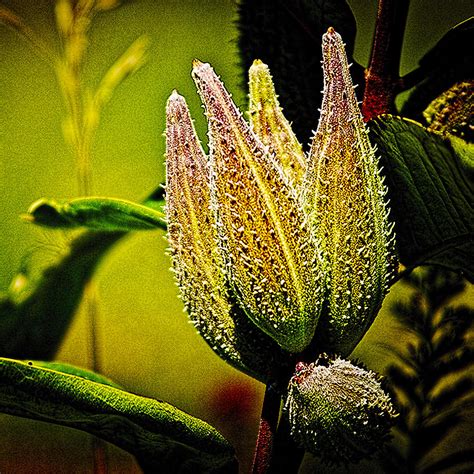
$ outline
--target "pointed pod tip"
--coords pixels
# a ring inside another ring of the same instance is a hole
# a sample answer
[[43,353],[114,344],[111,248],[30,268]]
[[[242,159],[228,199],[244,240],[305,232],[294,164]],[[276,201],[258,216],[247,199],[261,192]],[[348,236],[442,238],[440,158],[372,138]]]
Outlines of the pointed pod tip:
[[166,106],[166,110],[167,124],[169,125],[181,122],[182,120],[186,119],[187,115],[189,114],[187,104],[185,98],[178,93],[177,90],[173,90],[172,94],[169,97]]
[[193,72],[197,70],[201,69],[205,67],[210,67],[209,63],[204,63],[198,59],[194,58],[192,62]]
[[212,67],[209,63],[204,63],[197,59],[194,59],[192,63],[193,66],[192,71],[192,77],[196,82],[196,79],[205,81],[205,78],[209,78],[215,74]]
[[185,101],[184,97],[179,94],[176,89],[174,89],[168,99],[167,104],[167,109],[182,105],[185,105]]
[[269,70],[268,65],[259,59],[255,59],[252,64],[249,70],[249,72],[252,76],[252,73],[259,72],[269,72]]
[[329,41],[333,43],[338,42],[342,43],[342,39],[341,37],[336,31],[333,27],[329,27],[327,31],[323,36],[323,43]]

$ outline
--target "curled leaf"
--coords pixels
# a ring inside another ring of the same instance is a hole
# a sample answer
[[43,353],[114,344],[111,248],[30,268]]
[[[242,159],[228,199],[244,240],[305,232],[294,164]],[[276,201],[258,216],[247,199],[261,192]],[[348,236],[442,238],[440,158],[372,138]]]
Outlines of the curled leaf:
[[177,473],[182,472],[213,473],[237,472],[237,464],[232,447],[215,429],[206,423],[185,413],[165,402],[139,396],[102,383],[89,380],[83,376],[71,375],[30,363],[0,358],[0,412],[57,424],[91,433],[126,450],[135,456],[145,472]]

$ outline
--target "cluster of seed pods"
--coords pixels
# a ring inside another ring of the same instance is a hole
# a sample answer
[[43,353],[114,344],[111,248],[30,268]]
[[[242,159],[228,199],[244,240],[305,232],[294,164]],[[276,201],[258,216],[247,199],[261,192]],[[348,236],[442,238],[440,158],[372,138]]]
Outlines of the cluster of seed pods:
[[184,99],[175,92],[170,97],[167,108],[167,201],[170,243],[173,265],[184,302],[198,330],[224,358],[239,361],[241,357],[235,345],[235,325],[240,325],[239,341],[245,339],[244,331],[261,332],[287,353],[300,353],[315,340],[320,348],[348,355],[370,325],[386,293],[394,267],[394,239],[385,196],[386,190],[378,170],[375,151],[370,144],[353,89],[343,43],[339,35],[332,28],[323,36],[323,67],[325,80],[320,121],[308,156],[304,153],[279,105],[268,67],[256,60],[250,70],[250,123],[246,121],[210,65],[195,61],[192,74],[205,108],[209,126],[209,156],[204,155]]
[[[384,298],[396,266],[393,227],[390,223],[386,191],[378,166],[375,150],[370,144],[354,91],[342,40],[331,27],[323,37],[324,88],[320,119],[309,153],[305,154],[280,107],[268,66],[256,60],[249,72],[250,96],[249,123],[243,116],[210,65],[195,61],[192,74],[206,111],[209,133],[209,157],[203,152],[184,98],[174,91],[167,104],[167,202],[168,234],[174,272],[189,316],[201,335],[220,356],[238,368],[264,382],[271,382],[275,367],[288,363],[290,354],[327,351],[347,357],[370,326]],[[303,446],[314,452],[331,450],[340,460],[357,460],[376,447],[388,431],[394,411],[375,374],[340,358],[328,359],[320,357],[316,363],[298,365],[288,388],[286,407],[294,438]]]

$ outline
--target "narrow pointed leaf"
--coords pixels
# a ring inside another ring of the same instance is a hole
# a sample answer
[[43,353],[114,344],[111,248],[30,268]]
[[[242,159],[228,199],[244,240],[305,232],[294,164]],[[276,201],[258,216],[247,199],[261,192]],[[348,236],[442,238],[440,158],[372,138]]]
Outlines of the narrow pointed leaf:
[[66,228],[85,227],[91,230],[110,231],[153,230],[157,228],[166,229],[164,213],[144,205],[120,199],[99,197],[76,198],[65,202],[60,202],[50,199],[40,199],[31,205],[27,214],[22,216],[27,220],[39,225],[56,228]]
[[[404,265],[411,267],[423,264],[437,264],[456,271],[463,271],[467,278],[474,282],[474,217],[473,200],[474,192],[473,171],[467,171],[467,159],[461,158],[451,141],[433,132],[428,131],[418,123],[397,117],[385,116],[376,120],[370,125],[371,137],[378,147],[388,186],[400,258]],[[472,155],[472,149],[466,149],[468,153]]]
[[226,262],[230,280],[239,303],[258,327],[275,339],[281,347],[290,352],[299,352],[305,348],[312,338],[320,311],[323,287],[321,279],[321,262],[318,246],[300,206],[294,189],[288,183],[278,163],[252,131],[221,82],[209,64],[195,62],[193,76],[206,109],[209,125],[212,204],[217,216],[217,229],[221,253]]
[[323,38],[323,68],[325,81],[320,121],[312,145],[302,195],[303,204],[323,245],[329,279],[329,294],[327,300],[327,311],[323,312],[317,332],[315,343],[319,350],[330,350],[347,356],[363,336],[375,317],[385,295],[395,267],[394,237],[389,219],[389,212],[385,196],[386,190],[378,169],[378,161],[369,140],[353,88],[343,42],[340,35],[330,28]]
[[146,472],[177,473],[181,472],[214,473],[238,472],[233,449],[225,439],[210,425],[181,411],[165,402],[139,396],[108,385],[91,381],[84,378],[10,359],[0,359],[0,412],[57,424],[88,432],[118,446],[136,456],[139,463]]
[[260,331],[232,301],[223,267],[224,263],[217,250],[216,231],[210,200],[210,172],[207,158],[204,153],[198,139],[184,98],[174,92],[168,100],[166,133],[167,143],[166,159],[167,171],[167,192],[168,238],[171,249],[173,267],[185,306],[193,323],[206,341],[216,353],[231,364],[262,381],[267,381],[272,366],[276,363],[281,363],[283,355],[277,344]]
[[249,116],[252,129],[264,145],[268,146],[280,164],[289,181],[297,185],[301,183],[306,167],[306,159],[303,150],[288,121],[284,116],[278,100],[268,66],[256,59],[249,71]]

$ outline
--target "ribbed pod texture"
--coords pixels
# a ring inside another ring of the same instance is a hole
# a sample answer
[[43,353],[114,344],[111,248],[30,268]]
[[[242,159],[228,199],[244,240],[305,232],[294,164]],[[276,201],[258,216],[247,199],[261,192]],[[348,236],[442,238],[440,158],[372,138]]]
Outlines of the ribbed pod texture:
[[249,71],[249,110],[250,124],[254,132],[264,145],[268,146],[270,152],[274,154],[288,180],[296,187],[301,183],[306,167],[306,157],[301,146],[288,121],[285,117],[279,103],[268,66],[259,60],[255,60]]
[[324,311],[318,327],[316,342],[321,344],[320,350],[329,350],[348,355],[366,331],[372,322],[388,289],[388,284],[393,275],[395,265],[394,234],[388,218],[388,206],[385,198],[386,190],[379,172],[376,154],[369,141],[354,91],[342,39],[332,28],[323,37],[323,57],[324,87],[320,121],[313,140],[302,190],[302,200],[304,208],[313,224],[322,245],[328,274],[328,294]]
[[174,92],[169,99],[167,105],[166,150],[167,180],[166,186],[167,206],[168,234],[173,267],[182,298],[191,320],[208,344],[223,358],[241,370],[250,374],[263,381],[268,377],[269,371],[282,355],[278,345],[258,330],[237,305],[233,304],[223,267],[223,261],[217,247],[214,217],[210,204],[209,169],[208,159],[202,149],[198,139],[184,98]]
[[290,352],[299,352],[307,346],[313,337],[321,305],[321,295],[323,288],[319,248],[299,204],[295,191],[289,184],[275,158],[252,131],[221,82],[209,64],[195,63],[193,75],[206,110],[209,126],[209,135],[212,203],[217,217],[217,230],[221,253],[226,262],[229,279],[239,303],[258,327],[271,336],[284,349]]

